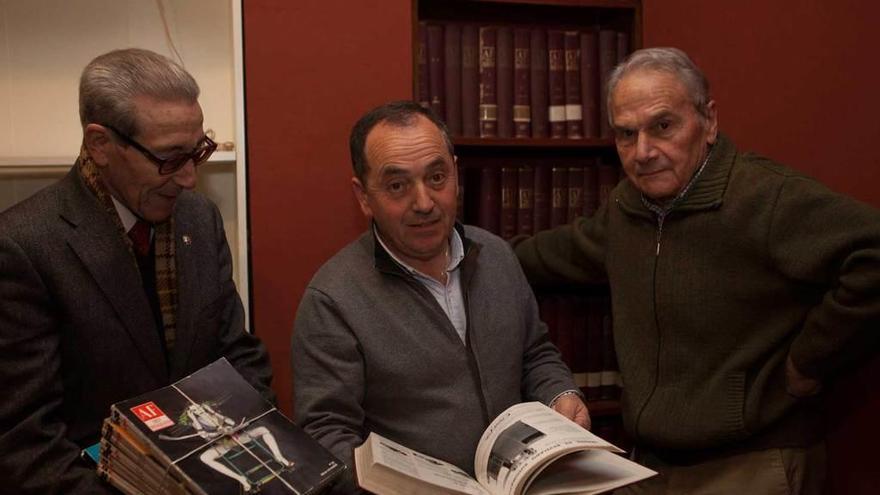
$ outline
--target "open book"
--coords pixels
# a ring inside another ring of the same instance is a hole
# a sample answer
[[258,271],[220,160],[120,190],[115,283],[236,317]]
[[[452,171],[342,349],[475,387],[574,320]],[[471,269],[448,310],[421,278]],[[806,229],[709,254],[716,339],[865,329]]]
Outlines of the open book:
[[355,451],[355,468],[358,482],[362,488],[381,495],[438,494],[509,495],[591,494],[600,493],[651,477],[657,473],[618,455],[623,451],[589,432],[541,403],[529,402],[512,406],[497,417],[484,432],[477,446],[474,463],[475,479],[456,466],[420,453],[373,433]]
[[100,446],[99,475],[126,494],[235,494],[249,493],[303,495],[318,492],[334,480],[346,467],[342,463],[267,402],[225,359],[220,359],[172,385],[113,405],[110,417],[105,420]]

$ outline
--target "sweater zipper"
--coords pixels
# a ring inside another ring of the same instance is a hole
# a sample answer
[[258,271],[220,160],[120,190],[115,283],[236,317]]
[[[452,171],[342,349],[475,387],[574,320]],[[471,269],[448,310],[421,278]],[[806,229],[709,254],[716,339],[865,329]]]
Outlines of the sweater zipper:
[[664,221],[665,220],[666,212],[657,214],[657,218],[658,226],[656,240],[656,246],[655,257],[659,257],[662,234]]

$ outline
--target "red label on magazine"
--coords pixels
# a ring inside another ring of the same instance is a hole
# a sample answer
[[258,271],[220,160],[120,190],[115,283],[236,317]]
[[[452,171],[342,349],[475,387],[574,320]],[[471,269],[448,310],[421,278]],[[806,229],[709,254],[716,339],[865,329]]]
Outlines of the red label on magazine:
[[174,425],[174,422],[153,402],[151,401],[131,408],[131,411],[152,431],[157,431]]

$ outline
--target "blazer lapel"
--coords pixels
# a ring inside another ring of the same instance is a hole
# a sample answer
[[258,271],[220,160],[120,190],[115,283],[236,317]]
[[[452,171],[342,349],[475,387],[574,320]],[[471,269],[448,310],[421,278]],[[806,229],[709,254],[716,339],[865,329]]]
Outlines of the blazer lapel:
[[146,363],[148,368],[160,383],[166,383],[168,378],[166,363],[150,306],[145,294],[137,267],[119,233],[115,223],[80,181],[75,168],[68,177],[71,182],[71,194],[66,195],[61,209],[63,218],[71,227],[66,241],[89,272],[107,299]]
[[194,313],[197,309],[197,281],[199,276],[197,262],[194,258],[192,245],[193,241],[192,234],[194,230],[189,216],[175,213],[175,230],[174,234],[178,296],[175,345],[170,357],[171,376],[178,379],[187,368],[191,348],[197,335],[194,325]]

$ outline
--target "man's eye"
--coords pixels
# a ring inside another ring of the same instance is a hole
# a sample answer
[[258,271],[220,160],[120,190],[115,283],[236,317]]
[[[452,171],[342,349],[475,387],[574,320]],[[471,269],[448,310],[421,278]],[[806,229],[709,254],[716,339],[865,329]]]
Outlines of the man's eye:
[[437,185],[442,185],[446,180],[446,174],[442,173],[436,173],[432,175],[431,175],[430,179],[429,179],[432,184]]
[[659,121],[656,126],[658,130],[663,131],[669,130],[671,127],[671,123],[668,121]]
[[396,193],[402,192],[405,188],[405,183],[401,181],[394,181],[396,182],[391,182],[386,185],[386,188],[389,192]]

